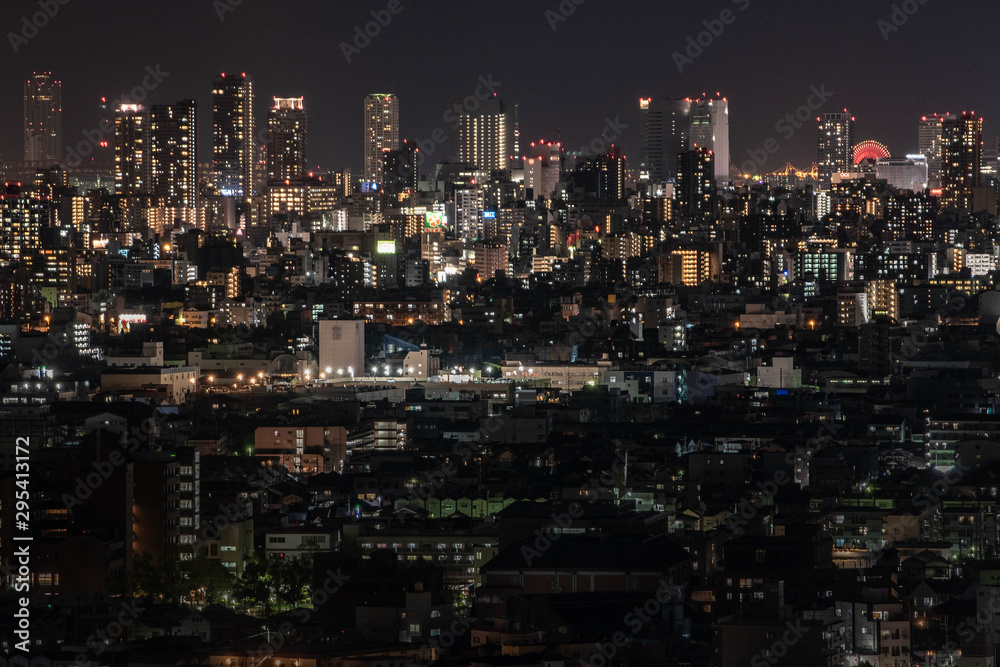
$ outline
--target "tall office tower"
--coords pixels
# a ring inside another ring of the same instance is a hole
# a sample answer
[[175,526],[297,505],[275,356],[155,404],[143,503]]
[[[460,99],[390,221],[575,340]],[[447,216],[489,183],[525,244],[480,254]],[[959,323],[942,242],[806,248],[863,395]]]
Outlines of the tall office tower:
[[149,120],[143,105],[121,104],[115,112],[115,194],[129,197],[149,194],[151,173],[149,161]]
[[150,175],[149,194],[155,196],[157,206],[172,208],[193,208],[197,206],[198,194],[197,167],[198,143],[197,127],[198,123],[197,103],[190,99],[181,101],[174,105],[155,105],[151,107],[149,117],[149,171]]
[[514,104],[513,121],[513,128],[512,135],[513,147],[512,154],[516,156],[520,155],[520,133],[519,110],[519,104]]
[[942,124],[942,195],[941,202],[943,208],[953,207],[973,211],[973,203],[974,189],[980,185],[980,177],[982,165],[982,144],[983,118],[977,118],[974,112],[965,112],[960,117],[944,120]]
[[476,111],[463,113],[459,118],[459,158],[461,162],[473,164],[478,168],[489,173],[492,177],[507,170],[509,156],[507,115],[502,99],[495,95],[483,102]]
[[714,155],[708,148],[698,148],[678,155],[678,173],[676,187],[679,215],[691,217],[713,216],[715,208],[715,178]]
[[924,116],[920,119],[918,127],[918,152],[927,158],[929,186],[933,190],[941,187],[942,149],[941,145],[943,124],[945,120],[953,120],[957,118],[952,114],[935,114],[928,116]]
[[644,98],[640,100],[641,129],[641,149],[640,180],[651,181],[655,183],[662,182],[677,175],[677,155],[688,151],[688,138],[691,122],[691,100],[679,100]]
[[50,72],[36,73],[24,83],[24,160],[29,167],[48,167],[62,160],[62,124],[61,81],[56,80]]
[[563,154],[562,144],[543,141],[537,143],[531,142],[528,153],[522,159],[523,164],[524,186],[527,198],[531,200],[560,198],[555,195],[559,185]]
[[393,195],[398,195],[408,190],[417,192],[419,179],[418,170],[418,149],[416,144],[404,140],[401,147],[397,150],[393,150],[383,153],[383,182],[382,186],[386,193]]
[[585,196],[604,201],[621,201],[624,197],[625,167],[625,161],[617,147],[612,146],[606,155],[588,156],[578,160],[574,173],[575,187],[584,191]]
[[728,99],[700,99],[692,102],[688,143],[691,148],[707,148],[713,152],[715,163],[715,179],[718,186],[730,182],[730,140]]
[[222,195],[243,200],[253,196],[255,184],[255,125],[253,113],[254,95],[253,81],[245,74],[223,74],[214,80],[213,91],[213,167],[216,187]]
[[267,124],[268,129],[266,166],[268,182],[298,181],[304,178],[306,174],[307,120],[303,97],[297,98],[274,98],[274,106],[268,111]]
[[365,124],[364,131],[365,181],[381,185],[383,181],[382,162],[384,152],[398,150],[400,145],[399,98],[392,94],[369,94],[364,101]]
[[831,183],[833,173],[844,170],[848,170],[853,164],[854,134],[854,124],[855,120],[846,108],[843,112],[825,113],[819,118],[818,145],[818,165],[820,182],[828,188]]

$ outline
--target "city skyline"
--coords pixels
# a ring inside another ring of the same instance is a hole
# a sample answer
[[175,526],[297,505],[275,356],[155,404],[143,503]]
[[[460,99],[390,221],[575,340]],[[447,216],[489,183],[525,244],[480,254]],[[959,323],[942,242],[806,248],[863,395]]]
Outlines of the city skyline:
[[64,667],[297,667],[377,665],[392,667],[919,667],[1000,664],[1000,128],[1000,93],[979,81],[992,70],[997,3],[851,0],[832,6],[788,0],[466,2],[280,3],[216,0],[191,5],[15,0],[6,40],[15,57],[0,75],[0,239],[0,645],[3,658]]
[[[273,8],[241,5],[219,18],[215,10],[206,6],[204,19],[191,29],[192,40],[214,40],[196,59],[155,35],[129,45],[134,52],[127,62],[109,60],[101,73],[69,63],[50,62],[59,45],[87,29],[95,17],[75,16],[72,4],[26,45],[21,46],[11,69],[0,74],[0,86],[18,91],[32,71],[51,70],[64,84],[64,144],[99,125],[99,98],[114,98],[141,84],[147,65],[170,73],[145,102],[166,104],[193,97],[202,109],[210,109],[210,80],[221,71],[248,71],[258,82],[256,113],[261,125],[271,97],[305,96],[311,102],[311,162],[333,170],[348,167],[362,173],[360,121],[355,100],[375,90],[391,90],[401,98],[402,136],[412,141],[427,140],[437,127],[448,128],[442,117],[454,100],[474,93],[478,77],[494,76],[509,107],[520,104],[521,136],[554,138],[560,129],[566,146],[582,145],[599,136],[606,118],[619,116],[630,125],[621,142],[631,162],[640,141],[635,103],[640,97],[693,97],[720,92],[731,101],[733,161],[740,165],[748,152],[776,135],[774,124],[806,102],[812,86],[826,86],[833,94],[826,111],[849,107],[858,119],[858,134],[884,142],[896,156],[917,150],[916,130],[897,118],[918,118],[938,110],[975,110],[986,119],[986,143],[991,146],[998,131],[990,129],[991,109],[1000,109],[1000,99],[966,75],[945,77],[931,90],[907,81],[890,93],[876,76],[871,61],[909,71],[938,68],[939,60],[926,45],[936,26],[948,18],[947,7],[926,5],[886,40],[878,22],[891,20],[892,7],[860,6],[842,16],[824,16],[824,30],[811,28],[819,10],[799,7],[796,16],[751,4],[701,55],[679,72],[670,54],[686,52],[688,36],[696,37],[714,17],[711,8],[679,6],[663,26],[652,68],[628,68],[603,83],[599,97],[586,91],[592,81],[575,67],[545,88],[504,60],[490,58],[465,35],[451,47],[469,54],[446,77],[421,77],[404,56],[428,21],[440,20],[444,29],[477,16],[475,9],[447,2],[438,20],[405,4],[405,10],[348,64],[338,47],[319,55],[307,44],[301,62],[328,68],[321,86],[308,68],[269,48],[248,50],[240,36],[255,34],[257,23],[280,30],[291,20]],[[619,23],[626,17],[583,6],[553,28],[542,7],[515,35],[512,48],[530,45],[558,64],[575,40],[588,39],[602,22]],[[751,51],[764,60],[787,50],[798,55],[776,78],[746,76],[740,69],[744,52]],[[812,162],[812,140],[797,134],[772,157],[777,169],[789,161],[802,169]],[[332,38],[334,45],[354,39],[354,27],[372,19],[367,8],[350,8],[339,17]],[[824,43],[848,32],[862,34],[859,43],[831,68],[825,58]],[[9,129],[0,133],[0,158],[8,162],[21,153],[21,144]],[[981,10],[984,20],[969,25],[961,44],[984,42],[976,36],[1000,10],[988,7]],[[296,30],[308,35],[312,24],[329,26],[320,9],[307,7]],[[0,103],[0,116],[13,120],[20,117],[20,104]],[[636,39],[666,11],[655,7],[647,25],[636,27]],[[449,131],[443,151],[457,154],[457,134]],[[780,28],[782,49],[768,43],[763,36]],[[151,16],[176,26],[176,20],[157,8]],[[126,5],[114,21],[128,21],[134,10]],[[941,50],[958,38],[934,35]],[[606,67],[626,66],[622,58],[611,58]],[[576,98],[572,113],[565,112],[565,100]],[[495,19],[503,24],[514,19],[504,13]],[[985,52],[977,58],[988,64],[993,56]],[[28,13],[32,3],[14,3]],[[402,66],[392,72],[392,61]]]

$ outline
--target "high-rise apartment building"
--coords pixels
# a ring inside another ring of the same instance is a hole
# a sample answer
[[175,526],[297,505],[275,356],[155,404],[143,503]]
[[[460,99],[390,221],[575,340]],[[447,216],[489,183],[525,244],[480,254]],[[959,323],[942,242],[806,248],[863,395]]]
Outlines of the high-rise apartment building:
[[831,184],[832,176],[836,172],[849,170],[854,162],[853,158],[854,142],[854,126],[855,120],[846,108],[843,112],[825,113],[819,118],[818,145],[818,166],[820,182],[827,187]]
[[223,74],[214,80],[213,91],[213,167],[216,187],[222,195],[243,200],[254,195],[256,147],[255,125],[253,113],[254,89],[253,81],[245,74]]
[[148,194],[150,189],[151,171],[149,161],[149,119],[144,106],[135,104],[121,104],[115,111],[115,194],[130,197]]
[[384,179],[383,170],[383,152],[399,150],[400,145],[399,98],[392,94],[369,94],[364,101],[365,124],[364,135],[365,181],[381,185]]
[[957,118],[952,114],[935,114],[921,117],[918,127],[918,152],[924,156],[927,160],[929,188],[934,189],[940,188],[941,184],[942,156],[942,132],[944,120],[953,120]]
[[624,197],[625,175],[625,159],[613,145],[605,155],[589,156],[577,160],[575,171],[576,187],[582,187],[587,195],[603,201],[621,201]]
[[979,186],[982,166],[983,128],[983,119],[976,116],[974,112],[967,112],[958,117],[944,120],[942,124],[942,206],[946,208],[951,207],[973,211],[974,189]]
[[383,154],[383,180],[382,187],[388,194],[397,195],[407,190],[416,191],[418,187],[419,176],[418,171],[418,149],[416,144],[404,140],[401,147],[397,150],[388,151]]
[[303,97],[297,98],[274,98],[274,106],[268,111],[267,124],[268,129],[266,162],[268,182],[280,182],[300,180],[306,176],[307,119]]
[[41,249],[42,230],[49,225],[50,215],[50,206],[22,192],[20,187],[14,184],[7,184],[0,192],[0,262],[18,261]]
[[55,79],[50,72],[36,72],[24,83],[24,161],[31,167],[48,167],[62,160],[62,124],[61,81]]
[[198,201],[197,163],[198,147],[198,117],[196,101],[188,99],[173,105],[151,106],[148,123],[148,136],[149,194],[153,196],[157,206],[171,208],[195,208]]
[[679,213],[684,216],[699,216],[712,215],[715,208],[715,179],[714,154],[706,148],[698,148],[678,155],[678,173],[676,190]]
[[508,126],[506,110],[502,99],[495,95],[485,101],[474,111],[462,113],[459,118],[459,161],[473,165],[491,175],[507,171],[509,158],[508,143]]

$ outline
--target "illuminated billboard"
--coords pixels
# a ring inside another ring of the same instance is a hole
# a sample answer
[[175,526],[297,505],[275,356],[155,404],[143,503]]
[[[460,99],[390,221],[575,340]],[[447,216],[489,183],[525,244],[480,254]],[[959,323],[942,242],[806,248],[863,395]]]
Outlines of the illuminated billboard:
[[497,215],[498,214],[494,211],[484,211],[482,215],[484,219],[496,219]]
[[396,254],[396,242],[392,240],[379,240],[377,243],[377,254]]
[[425,220],[425,232],[444,232],[446,220],[444,213],[438,212],[427,212]]
[[125,333],[130,331],[132,324],[147,324],[147,315],[143,314],[120,314],[118,320],[118,333]]

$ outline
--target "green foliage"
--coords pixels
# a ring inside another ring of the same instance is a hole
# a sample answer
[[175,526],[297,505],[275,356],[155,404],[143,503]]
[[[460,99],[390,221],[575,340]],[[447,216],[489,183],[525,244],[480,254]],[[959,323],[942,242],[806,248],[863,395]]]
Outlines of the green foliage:
[[154,564],[151,554],[143,552],[135,554],[133,558],[133,593],[138,596],[169,604],[206,604],[217,602],[224,594],[233,591],[236,578],[217,560],[212,560],[201,554],[189,559],[182,559],[180,550],[169,547],[164,553],[163,562],[159,565]]
[[233,594],[248,609],[255,608],[262,611],[264,616],[270,616],[275,609],[291,609],[308,600],[309,590],[313,575],[313,567],[309,558],[281,558],[274,556],[267,558],[258,556],[246,564],[243,576],[236,581]]

